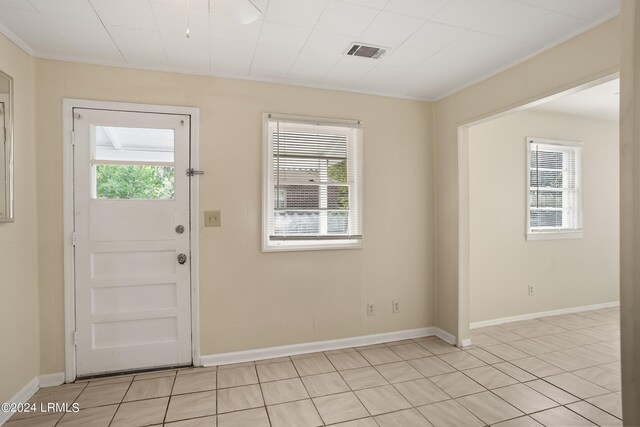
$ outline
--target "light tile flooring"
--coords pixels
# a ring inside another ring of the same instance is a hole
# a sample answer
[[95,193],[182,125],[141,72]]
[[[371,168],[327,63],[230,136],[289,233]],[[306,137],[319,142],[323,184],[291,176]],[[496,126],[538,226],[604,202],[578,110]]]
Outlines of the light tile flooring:
[[76,414],[15,414],[6,427],[31,426],[144,426],[193,427],[197,426],[304,427],[331,425],[350,427],[399,426],[475,426],[494,425],[503,427],[621,425],[621,413],[618,309],[604,309],[511,323],[472,331],[473,348],[461,350],[433,337],[228,366],[177,370],[80,382],[39,390],[31,402],[79,403],[81,410]]

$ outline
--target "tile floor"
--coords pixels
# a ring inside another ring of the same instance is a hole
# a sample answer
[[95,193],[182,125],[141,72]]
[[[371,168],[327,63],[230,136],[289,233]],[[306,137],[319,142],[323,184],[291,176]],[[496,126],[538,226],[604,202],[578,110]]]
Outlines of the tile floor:
[[461,350],[433,337],[228,366],[177,370],[93,380],[42,389],[32,398],[32,402],[77,402],[82,410],[74,414],[16,414],[5,426],[146,426],[193,427],[197,426],[304,427],[331,425],[348,427],[401,426],[477,426],[492,425],[506,427],[551,426],[620,426],[621,416],[618,309],[603,309],[589,312],[549,317],[472,330],[472,348]]

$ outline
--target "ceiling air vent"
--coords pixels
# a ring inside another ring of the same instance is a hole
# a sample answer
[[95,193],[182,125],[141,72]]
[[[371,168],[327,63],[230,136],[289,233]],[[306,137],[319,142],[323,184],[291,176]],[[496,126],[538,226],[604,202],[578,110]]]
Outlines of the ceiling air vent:
[[356,56],[360,57],[378,59],[386,53],[386,49],[379,47],[371,46],[363,45],[365,44],[354,43],[349,49],[346,54],[350,56]]

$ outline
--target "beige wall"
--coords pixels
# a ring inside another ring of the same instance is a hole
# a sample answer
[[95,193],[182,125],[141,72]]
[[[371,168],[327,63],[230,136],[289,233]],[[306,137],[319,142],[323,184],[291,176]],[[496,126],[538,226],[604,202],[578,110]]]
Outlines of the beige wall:
[[0,69],[14,78],[14,119],[15,151],[14,157],[15,181],[15,223],[0,223],[0,402],[5,402],[38,375],[39,368],[38,335],[38,311],[36,223],[35,145],[34,132],[34,60],[5,37],[0,34]]
[[640,8],[635,0],[622,0],[622,40],[621,95],[621,154],[620,159],[621,201],[621,339],[623,420],[626,426],[640,426],[640,350],[640,261],[640,235],[638,231],[638,219],[640,215],[640,177],[638,173],[640,166]]
[[[200,209],[222,209],[222,228],[199,229],[201,241],[200,310],[202,355],[330,339],[432,326],[435,321],[433,313],[434,270],[433,264],[434,184],[431,108],[428,103],[299,87],[42,60],[37,60],[38,168],[39,235],[41,299],[41,373],[64,371],[63,305],[62,104],[63,97],[143,103],[194,106],[200,108],[200,160],[206,174],[201,178]],[[271,253],[261,253],[261,113],[270,112],[363,120],[364,124],[364,222],[364,248],[360,250]],[[377,315],[369,317],[364,313],[368,301],[377,304]],[[401,313],[392,314],[391,299],[400,299]]]
[[[470,322],[476,322],[557,309],[619,301],[619,123],[544,112],[522,111],[469,128],[470,236]],[[582,142],[583,212],[584,237],[579,239],[539,240],[525,240],[526,216],[526,136]],[[528,296],[528,284],[534,287],[534,295]]]
[[[436,257],[436,318],[439,326],[462,339],[467,338],[469,294],[467,276],[468,268],[459,276],[459,255],[468,256],[468,247],[464,235],[459,234],[459,211],[459,195],[458,168],[458,157],[466,161],[466,152],[458,150],[458,134],[460,126],[494,115],[611,74],[618,71],[620,58],[620,21],[616,17],[587,32],[542,53],[525,62],[437,102],[434,108],[434,138],[437,162],[436,173],[436,209],[437,231],[435,247]],[[463,291],[459,294],[459,279]]]
[[[458,330],[458,302],[468,305],[468,292],[458,295],[458,126],[506,110],[619,70],[619,19],[615,18],[588,32],[500,74],[439,101],[434,108],[425,103],[354,94],[241,81],[50,61],[36,59],[37,127],[37,160],[29,120],[33,94],[30,84],[34,60],[0,37],[0,67],[17,77],[21,92],[31,94],[16,106],[23,118],[17,118],[16,129],[28,142],[16,148],[17,190],[23,194],[16,204],[17,223],[0,227],[0,267],[3,283],[2,316],[4,328],[20,323],[20,338],[10,350],[2,346],[2,357],[11,369],[1,387],[14,393],[37,373],[38,345],[38,325],[33,322],[39,317],[40,373],[61,372],[64,368],[62,244],[62,97],[194,106],[201,107],[201,164],[206,171],[201,189],[202,209],[222,209],[224,228],[201,230],[201,308],[202,352],[206,354],[428,326],[434,323],[455,334]],[[359,251],[268,254],[260,253],[260,114],[264,111],[359,119],[365,121],[365,248]],[[371,301],[377,304],[377,316],[364,317],[364,306]],[[391,315],[390,299],[401,299],[402,313]],[[415,214],[412,222],[397,208],[400,204]],[[37,275],[36,254],[40,255],[38,280]],[[36,224],[40,231],[34,247]],[[39,312],[32,306],[40,299]],[[37,170],[36,188],[32,179]]]

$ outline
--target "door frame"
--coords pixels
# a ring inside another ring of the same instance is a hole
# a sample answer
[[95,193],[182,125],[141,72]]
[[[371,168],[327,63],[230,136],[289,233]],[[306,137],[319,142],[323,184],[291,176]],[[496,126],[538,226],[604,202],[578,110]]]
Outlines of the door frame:
[[[515,112],[523,111],[535,106],[602,84],[620,77],[619,70],[610,70],[580,80],[566,86],[528,99],[517,105],[512,105],[490,113],[466,121],[458,125],[458,157],[457,161],[458,173],[458,287],[458,321],[457,328],[456,345],[461,348],[466,348],[472,345],[472,341],[470,337],[471,273],[471,262],[470,257],[471,253],[470,204],[469,128],[474,126],[491,121]],[[525,197],[523,203],[527,202]]]
[[[76,355],[74,337],[76,320],[75,309],[75,267],[73,239],[74,219],[74,205],[73,108],[82,108],[135,112],[186,115],[190,116],[190,151],[189,155],[190,167],[199,170],[199,108],[192,107],[142,104],[63,98],[63,198],[64,224],[63,228],[64,264],[65,359],[65,383],[73,382],[76,378]],[[200,366],[199,281],[199,181],[197,177],[190,180],[190,206],[191,240],[190,244],[191,258],[190,262],[191,288],[191,346],[192,362],[194,366]]]

